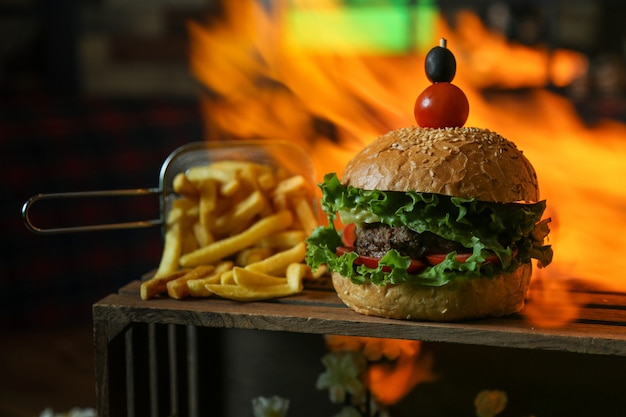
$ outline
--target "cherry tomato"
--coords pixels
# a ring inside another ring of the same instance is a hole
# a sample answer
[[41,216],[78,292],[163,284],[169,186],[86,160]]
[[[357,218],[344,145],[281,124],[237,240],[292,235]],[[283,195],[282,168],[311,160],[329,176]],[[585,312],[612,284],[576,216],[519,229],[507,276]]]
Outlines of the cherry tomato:
[[469,114],[469,103],[467,98],[461,89],[455,85],[447,82],[439,82],[431,85],[424,90],[418,97],[415,102],[414,113],[415,119],[419,126],[428,128],[462,127],[465,123]]
[[[354,264],[359,265],[364,265],[369,268],[376,269],[378,266],[380,258],[377,258],[359,255],[357,259],[355,259]],[[421,270],[427,266],[424,262],[417,260],[411,259],[411,262],[407,272],[411,273],[415,273]],[[352,252],[355,250],[354,247],[338,247],[336,250],[336,254],[340,256],[346,253]],[[385,272],[390,272],[392,268],[385,266],[381,269]]]

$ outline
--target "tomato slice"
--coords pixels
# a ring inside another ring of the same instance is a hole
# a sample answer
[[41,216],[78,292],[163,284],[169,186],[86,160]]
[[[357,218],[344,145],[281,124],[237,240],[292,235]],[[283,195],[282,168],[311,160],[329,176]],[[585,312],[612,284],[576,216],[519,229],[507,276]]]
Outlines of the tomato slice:
[[[354,264],[359,265],[364,265],[369,268],[375,269],[379,267],[378,266],[380,258],[359,255],[358,258],[355,259]],[[416,273],[425,268],[427,264],[421,261],[411,259],[410,265],[406,272],[412,273]],[[336,250],[336,254],[339,256],[344,255],[343,254],[355,251],[354,247],[348,246],[343,247],[338,247]],[[390,272],[392,267],[385,266],[381,269],[385,272]]]
[[[426,255],[426,259],[430,265],[435,265],[439,264],[444,261],[448,254],[432,254],[430,255]],[[457,261],[461,262],[465,262],[472,255],[469,253],[462,254],[457,254],[455,257]],[[486,258],[485,262],[493,264],[497,264],[500,262],[499,258],[495,255],[491,255]]]
[[342,232],[342,239],[344,244],[348,247],[353,247],[356,239],[356,236],[355,231],[356,227],[354,223],[350,223],[350,224],[345,225]]

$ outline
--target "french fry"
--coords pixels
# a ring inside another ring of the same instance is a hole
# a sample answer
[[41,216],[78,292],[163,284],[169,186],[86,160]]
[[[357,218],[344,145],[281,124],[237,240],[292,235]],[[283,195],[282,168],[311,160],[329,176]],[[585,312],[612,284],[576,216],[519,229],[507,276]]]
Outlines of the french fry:
[[261,174],[258,178],[258,184],[261,189],[265,191],[271,190],[272,189],[276,186],[276,182],[277,180],[276,175],[272,172],[268,172]]
[[236,256],[235,263],[237,266],[244,267],[249,265],[263,260],[267,258],[273,254],[274,250],[268,247],[251,247],[253,248],[242,249]]
[[242,167],[243,162],[231,161],[218,161],[209,165],[197,166],[189,168],[186,173],[187,178],[194,184],[199,184],[208,179],[215,180],[221,183],[225,183],[230,181],[234,178],[236,171]]
[[280,211],[287,210],[289,209],[289,205],[288,196],[285,194],[273,194],[272,199],[272,203],[275,210]]
[[142,282],[140,289],[140,295],[143,300],[148,300],[159,294],[167,292],[167,283],[180,277],[184,276],[189,270],[178,270],[172,273],[160,276],[156,276],[146,281]]
[[207,284],[206,287],[209,291],[223,298],[232,300],[245,302],[271,299],[275,298],[284,297],[295,294],[294,289],[286,283],[284,284],[263,286],[262,289],[253,288],[234,285],[223,285]]
[[235,267],[233,270],[233,278],[236,285],[253,288],[261,287],[265,286],[287,284],[287,279],[284,277],[277,277],[247,269],[239,267]]
[[302,193],[306,194],[310,192],[310,185],[303,176],[299,175],[295,175],[283,180],[278,184],[274,190],[274,195],[287,195],[297,193]]
[[285,250],[305,241],[307,234],[302,230],[288,230],[286,231],[278,232],[258,240],[255,245],[259,247],[267,247],[274,248],[278,250]]
[[166,232],[164,238],[164,247],[159,265],[155,277],[161,277],[169,275],[173,273],[179,269],[179,262],[183,246],[181,232],[181,226],[177,223],[173,223],[173,224],[166,226]]
[[254,164],[250,164],[240,171],[237,176],[242,183],[242,187],[248,192],[252,190],[260,190],[260,187],[258,183],[258,178],[262,173],[268,171],[268,167]]
[[251,243],[271,234],[286,229],[292,224],[293,217],[290,211],[282,211],[262,219],[253,224],[250,228],[240,233],[213,243],[181,256],[179,264],[183,267],[192,267],[204,264],[211,264],[235,253],[251,245]]
[[198,196],[199,192],[195,185],[190,181],[185,174],[181,172],[174,177],[173,184],[173,190],[177,193],[189,197],[193,197]]
[[256,173],[268,172],[271,168],[261,164],[248,161],[216,161],[209,165],[192,167],[188,170],[186,174],[189,180],[193,183],[199,183],[207,179],[211,179],[223,184],[227,184],[236,179],[236,177],[241,176],[241,172],[244,171],[254,169]]
[[291,248],[277,253],[257,262],[250,264],[245,267],[248,270],[266,274],[284,276],[289,265],[293,263],[301,262],[304,260],[306,252],[306,244],[302,241]]
[[217,206],[217,181],[210,179],[206,179],[200,183],[200,197],[198,205],[199,211],[199,223],[209,232],[210,229],[211,219],[215,214]]
[[200,279],[214,272],[216,267],[212,265],[203,265],[194,268],[182,276],[170,281],[166,282],[167,292],[170,297],[176,299],[181,299],[187,297],[189,294],[189,290],[187,282],[194,279]]
[[181,224],[181,232],[180,230],[182,245],[181,254],[188,253],[193,251],[199,248],[199,245],[194,233],[193,232],[193,226],[186,224]]
[[233,261],[224,261],[217,264],[213,272],[207,276],[201,278],[188,280],[187,285],[189,291],[189,295],[193,297],[209,297],[212,293],[206,289],[205,284],[219,284],[220,282],[221,274],[233,268]]
[[215,239],[209,227],[198,222],[194,224],[192,228],[194,236],[197,242],[199,247],[203,247],[215,241]]
[[183,213],[184,217],[182,218],[185,224],[192,224],[198,221],[200,212],[199,205],[197,200],[184,199],[183,201],[187,207],[184,208]]
[[307,265],[302,263],[292,263],[287,267],[286,277],[287,285],[292,289],[293,293],[297,293],[303,291],[303,280],[307,273],[309,269]]
[[304,198],[300,196],[293,198],[292,203],[293,207],[300,224],[306,233],[309,234],[318,226],[318,222],[315,215],[310,203]]
[[233,266],[234,268],[234,264],[232,261],[228,260],[229,261],[223,261],[219,262],[216,266],[215,272],[220,274],[227,271],[232,270]]
[[305,277],[305,278],[309,278],[314,280],[320,278],[329,271],[326,265],[321,265],[314,271],[310,269],[312,268],[307,268],[309,269]]
[[256,215],[262,211],[265,205],[265,200],[262,193],[259,190],[251,193],[248,197],[238,203],[232,210],[216,219],[214,227],[215,234],[224,235],[232,232],[233,230],[245,228]]
[[183,203],[190,200],[183,199],[175,200],[172,202],[172,206],[169,212],[166,220],[166,224],[169,225],[179,224],[183,222],[186,216],[184,206],[183,208]]
[[220,185],[220,193],[225,196],[232,196],[236,194],[241,188],[241,182],[236,178],[235,178],[231,180]]
[[287,296],[296,294],[303,290],[303,279],[307,272],[308,267],[304,264],[298,263],[293,263],[288,266],[286,277],[275,277],[270,275],[248,270],[244,268],[235,267],[231,273],[235,284],[209,284],[205,285],[208,291],[221,297],[237,301],[254,301]]
[[228,270],[230,271],[226,271],[221,274],[220,275],[220,284],[223,285],[236,285],[236,283],[234,280],[234,274],[232,270]]
[[210,284],[219,284],[221,273],[214,273],[209,276],[204,278],[191,280],[187,282],[187,286],[191,297],[201,297],[203,298],[211,296],[213,294],[207,289],[206,289],[205,285]]

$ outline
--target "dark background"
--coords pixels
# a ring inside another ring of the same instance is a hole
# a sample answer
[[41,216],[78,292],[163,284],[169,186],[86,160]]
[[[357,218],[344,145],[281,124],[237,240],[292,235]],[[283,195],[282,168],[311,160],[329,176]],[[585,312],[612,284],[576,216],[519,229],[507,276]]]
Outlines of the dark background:
[[[4,44],[0,58],[0,138],[4,175],[1,212],[3,237],[0,243],[1,262],[0,329],[20,330],[89,322],[93,302],[158,265],[162,244],[160,228],[100,232],[35,235],[24,227],[20,212],[22,204],[33,194],[158,187],[160,169],[167,156],[180,145],[204,139],[195,83],[187,67],[187,37],[185,23],[190,16],[203,17],[208,6],[200,0],[195,7],[158,6],[107,6],[105,2],[60,1],[1,3],[0,43]],[[33,220],[43,227],[52,227],[159,218],[158,198],[88,200],[83,198],[54,204],[40,203],[32,208]],[[134,26],[131,17],[139,22]]]
[[[95,407],[95,387],[91,317],[91,304],[156,267],[163,247],[160,227],[99,232],[37,235],[27,230],[22,221],[21,206],[30,196],[41,193],[128,189],[159,186],[159,171],[167,156],[182,144],[204,140],[196,86],[188,70],[186,21],[190,16],[201,17],[211,8],[206,2],[142,2],[112,5],[105,1],[41,0],[4,0],[0,2],[0,165],[3,169],[0,215],[0,370],[0,416],[38,416],[47,406],[60,413],[75,407]],[[158,198],[125,199],[81,199],[33,206],[32,218],[39,226],[52,227],[159,218]]]

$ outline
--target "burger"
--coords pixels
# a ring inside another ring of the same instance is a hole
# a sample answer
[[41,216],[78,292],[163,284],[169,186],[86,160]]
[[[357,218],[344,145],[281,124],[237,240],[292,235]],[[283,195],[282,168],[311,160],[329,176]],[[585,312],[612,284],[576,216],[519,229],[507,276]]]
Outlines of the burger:
[[455,321],[512,314],[523,308],[534,264],[538,267],[546,267],[552,261],[552,247],[543,243],[549,235],[549,218],[543,219],[546,202],[540,199],[536,172],[529,161],[514,143],[490,130],[466,127],[436,128],[406,127],[386,133],[354,156],[339,179],[336,173],[328,173],[321,184],[321,207],[328,217],[328,223],[317,228],[308,239],[306,261],[314,269],[324,266],[330,270],[333,285],[340,299],[357,313],[398,319],[440,321]]

